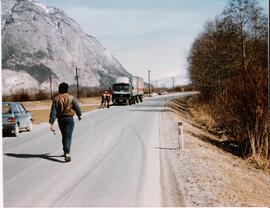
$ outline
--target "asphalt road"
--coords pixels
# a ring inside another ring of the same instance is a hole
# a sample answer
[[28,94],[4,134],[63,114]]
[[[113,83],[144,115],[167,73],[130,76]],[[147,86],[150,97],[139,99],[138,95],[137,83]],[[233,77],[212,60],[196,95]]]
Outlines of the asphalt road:
[[160,151],[159,146],[160,134],[164,121],[160,115],[165,113],[165,98],[169,100],[178,95],[164,95],[145,99],[143,103],[130,106],[113,106],[108,109],[99,109],[85,114],[80,122],[76,119],[71,150],[72,161],[66,164],[62,156],[61,135],[58,128],[55,136],[49,130],[49,124],[35,125],[32,132],[22,132],[18,138],[8,137],[3,137],[3,172],[4,206],[30,206],[34,207],[51,206],[162,206]]

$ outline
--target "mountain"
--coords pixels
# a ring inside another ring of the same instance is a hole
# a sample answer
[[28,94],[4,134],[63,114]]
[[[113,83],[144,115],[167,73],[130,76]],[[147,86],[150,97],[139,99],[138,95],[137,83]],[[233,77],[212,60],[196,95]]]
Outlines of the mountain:
[[155,87],[164,88],[173,88],[173,85],[174,83],[174,87],[181,86],[183,86],[189,84],[190,82],[187,74],[178,74],[178,75],[162,77],[157,79],[154,79],[152,83]]
[[2,21],[1,25],[2,37],[2,91],[3,95],[9,95],[21,90],[28,91],[49,90],[49,76],[51,75],[55,86],[64,81],[75,86],[75,68],[78,67],[78,73],[80,86],[91,87],[109,87],[116,76],[131,76],[118,61],[114,58],[112,54],[106,50],[96,38],[83,32],[79,25],[62,11],[56,8],[50,7],[33,0],[1,0],[1,13]]

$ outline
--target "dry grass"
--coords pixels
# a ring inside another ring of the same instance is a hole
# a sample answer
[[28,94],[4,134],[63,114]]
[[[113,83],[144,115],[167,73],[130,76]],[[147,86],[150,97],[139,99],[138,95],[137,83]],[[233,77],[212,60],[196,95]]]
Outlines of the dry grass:
[[[218,123],[211,115],[211,106],[208,104],[202,104],[197,102],[194,97],[188,97],[186,98],[181,98],[173,100],[169,105],[175,112],[189,120],[192,125],[202,128],[206,130],[210,133],[216,136],[216,139],[210,139],[200,138],[203,140],[213,144],[221,148],[226,151],[230,152],[233,154],[247,159],[248,162],[252,163],[254,167],[261,169],[269,173],[269,160],[260,156],[261,155],[255,154],[245,155],[243,151],[242,147],[237,140],[225,131],[225,130],[218,127]],[[268,147],[268,140],[262,142],[266,143],[260,148],[262,148],[261,152],[265,154],[263,150]],[[258,139],[254,139],[253,142],[258,141]],[[266,132],[268,128],[265,128]]]
[[[33,123],[35,124],[39,124],[44,122],[48,122],[49,120],[50,109],[42,109],[40,110],[31,110],[30,112],[32,113]],[[81,106],[81,109],[83,113],[85,112],[89,112],[89,111],[97,109],[97,106]]]
[[[39,124],[44,122],[48,122],[49,118],[51,104],[51,100],[45,100],[43,101],[32,101],[22,102],[22,103],[26,109],[30,111],[32,113],[33,123],[35,124]],[[85,98],[79,99],[80,104],[82,112],[87,112],[95,109],[99,106],[100,100],[99,102],[99,98],[95,97],[96,98]]]
[[33,123],[36,124],[42,123],[44,122],[48,122],[49,120],[49,116],[50,110],[48,109],[44,109],[46,110],[31,110],[30,112],[32,113]]
[[215,121],[214,120],[210,115],[208,112],[209,112],[209,106],[204,106],[198,107],[200,106],[196,105],[192,107],[191,106],[190,110],[193,117],[195,121],[196,122],[205,127],[209,130],[213,129],[215,125]]
[[44,107],[50,108],[51,104],[51,100],[44,100],[42,101],[29,101],[21,102],[27,110],[32,110],[30,109]]
[[[21,102],[27,110],[28,109],[44,107],[50,108],[52,101],[50,100],[44,100],[40,101],[29,101]],[[92,97],[88,98],[80,98],[79,100],[80,104],[84,105],[91,104],[98,104],[100,103],[100,99],[97,97]]]
[[80,103],[87,104],[100,104],[100,98],[98,97],[91,97],[87,98],[81,98],[79,99]]
[[207,105],[199,105],[194,102],[193,101],[194,98],[191,96],[190,97],[184,98],[180,98],[176,99],[169,103],[169,107],[173,109],[177,112],[180,112],[182,116],[184,116],[187,118],[192,118],[193,121],[198,124],[204,127],[208,130],[212,129],[215,125],[215,121],[214,120],[211,116],[209,112],[209,106]]

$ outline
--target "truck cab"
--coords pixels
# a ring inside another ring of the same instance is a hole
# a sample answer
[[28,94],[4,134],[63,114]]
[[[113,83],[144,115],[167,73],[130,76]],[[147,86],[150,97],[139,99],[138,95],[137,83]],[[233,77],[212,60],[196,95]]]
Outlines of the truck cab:
[[132,95],[131,96],[132,91],[132,87],[129,81],[129,78],[127,77],[118,77],[112,87],[112,100],[113,104],[130,104],[130,102]]
[[114,84],[112,86],[112,98],[113,104],[127,104],[131,105],[132,103],[135,104],[136,102],[143,101],[143,92],[144,86],[143,79],[139,77],[130,77],[132,78],[126,77],[117,77],[115,80]]

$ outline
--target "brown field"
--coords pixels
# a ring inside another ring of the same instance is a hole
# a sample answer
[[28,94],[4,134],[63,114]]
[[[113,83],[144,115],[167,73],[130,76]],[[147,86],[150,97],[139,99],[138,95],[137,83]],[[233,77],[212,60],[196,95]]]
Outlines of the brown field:
[[[33,123],[36,124],[42,123],[44,122],[48,122],[49,118],[50,109],[51,105],[51,100],[45,100],[43,101],[32,101],[22,102],[22,103],[26,109],[32,113]],[[93,98],[85,98],[79,99],[79,101],[82,112],[87,112],[92,110],[97,109],[100,103],[99,98],[95,97]]]

